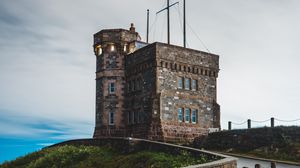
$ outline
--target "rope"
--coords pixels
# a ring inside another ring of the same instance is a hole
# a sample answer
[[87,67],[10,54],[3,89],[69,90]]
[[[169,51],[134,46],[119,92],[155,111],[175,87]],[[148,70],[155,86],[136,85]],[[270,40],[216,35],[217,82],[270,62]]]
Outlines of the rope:
[[242,125],[248,122],[246,120],[245,122],[239,123],[230,122],[234,125]]
[[283,120],[275,118],[274,119],[274,120],[284,122],[291,122],[300,121],[300,117],[299,119],[291,120]]
[[251,122],[262,123],[264,123],[271,120],[272,119],[266,119],[268,120],[259,121],[251,120]]
[[187,22],[186,23],[191,30],[192,32],[197,38],[203,46],[207,51],[209,53],[211,53],[209,49],[208,49],[204,43],[197,34]]

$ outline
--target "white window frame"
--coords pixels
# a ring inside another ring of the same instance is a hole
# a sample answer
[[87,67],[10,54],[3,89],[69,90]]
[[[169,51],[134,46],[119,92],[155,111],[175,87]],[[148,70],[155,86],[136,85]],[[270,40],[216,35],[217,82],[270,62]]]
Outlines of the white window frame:
[[[116,92],[116,87],[115,82],[110,82],[109,85],[109,93],[111,94],[115,94]],[[112,90],[113,88],[113,92]],[[113,86],[112,87],[112,85],[113,85]]]

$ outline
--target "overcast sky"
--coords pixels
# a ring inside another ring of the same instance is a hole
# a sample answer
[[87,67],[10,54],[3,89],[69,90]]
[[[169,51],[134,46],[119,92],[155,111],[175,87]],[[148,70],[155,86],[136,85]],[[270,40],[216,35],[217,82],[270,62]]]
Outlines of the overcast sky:
[[[82,1],[66,0],[50,0],[46,1],[34,0],[0,0],[0,136],[4,137],[19,136],[44,137],[49,132],[56,132],[48,138],[57,139],[67,139],[77,137],[91,137],[94,125],[95,101],[95,57],[93,53],[93,34],[105,28],[129,28],[130,23],[135,23],[136,29],[145,40],[146,28],[146,9],[150,8],[150,41],[166,42],[166,13],[154,14],[166,5],[165,0],[86,0]],[[218,81],[218,101],[221,106],[221,118],[222,128],[226,128],[229,120],[238,123],[250,118],[254,120],[264,120],[274,117],[279,119],[290,120],[300,118],[299,106],[300,102],[300,66],[299,48],[300,42],[300,0],[253,0],[249,1],[237,0],[187,0],[187,41],[190,48],[211,52],[220,55],[220,71]],[[182,45],[181,21],[182,11],[182,0],[171,9],[171,40],[173,44]]]

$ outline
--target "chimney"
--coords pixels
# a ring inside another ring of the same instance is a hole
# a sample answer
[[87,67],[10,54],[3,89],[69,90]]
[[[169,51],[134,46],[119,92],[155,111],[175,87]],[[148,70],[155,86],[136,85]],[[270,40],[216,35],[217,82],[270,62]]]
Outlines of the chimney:
[[132,32],[135,32],[135,28],[133,23],[132,22],[129,30]]

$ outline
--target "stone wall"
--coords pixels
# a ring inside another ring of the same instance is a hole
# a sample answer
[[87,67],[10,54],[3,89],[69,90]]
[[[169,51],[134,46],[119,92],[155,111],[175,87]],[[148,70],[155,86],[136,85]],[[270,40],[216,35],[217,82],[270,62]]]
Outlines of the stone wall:
[[51,147],[66,145],[80,145],[103,146],[112,146],[119,149],[125,153],[130,152],[140,151],[142,150],[162,152],[170,153],[175,155],[184,152],[189,152],[192,156],[196,157],[203,156],[207,156],[211,160],[215,160],[208,163],[188,166],[188,168],[237,168],[237,159],[233,157],[228,156],[207,151],[193,148],[187,147],[166,143],[152,141],[148,140],[132,138],[102,138],[100,139],[83,139],[73,140],[67,141],[50,146]]
[[[216,102],[216,80],[219,71],[218,56],[216,55],[171,45],[167,45],[162,43],[156,43],[157,79],[157,88],[156,92],[160,94],[160,101],[161,105],[160,110],[160,117],[162,121],[162,128],[165,140],[168,141],[192,141],[195,137],[208,133],[208,128],[220,128],[220,117],[219,106]],[[184,109],[197,110],[197,121],[193,122],[189,121],[185,122],[179,122],[177,112],[178,108],[183,108],[183,112],[184,114]],[[190,87],[187,91],[185,88],[178,88],[178,78],[183,78],[183,83],[185,79],[189,79],[191,84],[192,80],[196,80],[196,86],[194,90]]]
[[[94,135],[94,137],[121,136],[126,136],[126,130],[124,120],[124,101],[125,79],[125,55],[127,55],[129,51],[128,48],[129,42],[133,41],[138,39],[139,37],[137,32],[121,29],[111,29],[107,30],[103,30],[99,32],[94,35],[94,48],[97,61],[96,68],[96,125]],[[114,83],[114,87],[115,91],[114,93],[109,92],[109,87],[110,83]],[[110,113],[113,113],[113,123],[109,123],[110,117]]]

